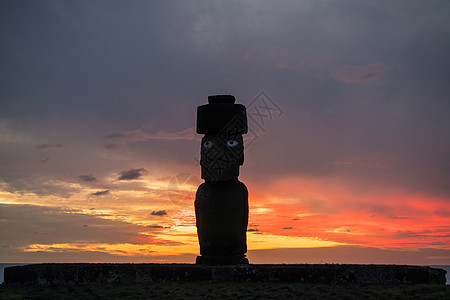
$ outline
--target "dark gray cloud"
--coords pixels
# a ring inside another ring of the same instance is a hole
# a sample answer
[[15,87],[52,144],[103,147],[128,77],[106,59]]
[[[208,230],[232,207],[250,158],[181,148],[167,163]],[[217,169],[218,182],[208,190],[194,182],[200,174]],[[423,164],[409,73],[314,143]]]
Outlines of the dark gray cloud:
[[59,148],[66,147],[66,145],[62,144],[38,144],[40,145],[36,145],[36,149],[41,150],[49,148]]
[[109,194],[110,191],[108,190],[102,190],[104,191],[100,191],[92,193],[91,194],[91,195],[96,196],[100,196],[104,195]]
[[116,147],[116,144],[112,143],[105,143],[104,146],[105,149],[107,149],[111,150],[116,149],[117,145]]
[[165,210],[160,210],[158,211],[153,211],[152,210],[151,215],[158,216],[162,216],[167,215],[167,214]]
[[40,163],[44,164],[48,162],[50,159],[50,157],[48,157],[42,160],[40,160]]
[[98,180],[96,179],[97,178],[92,175],[79,175],[81,176],[77,177],[83,181],[89,182]]
[[126,171],[122,171],[120,174],[118,178],[118,180],[135,180],[140,178],[144,175],[142,174],[148,171],[145,170],[147,169],[141,168],[137,169],[131,169]]
[[122,138],[126,135],[122,132],[114,132],[116,133],[112,133],[104,137],[107,139],[115,139]]

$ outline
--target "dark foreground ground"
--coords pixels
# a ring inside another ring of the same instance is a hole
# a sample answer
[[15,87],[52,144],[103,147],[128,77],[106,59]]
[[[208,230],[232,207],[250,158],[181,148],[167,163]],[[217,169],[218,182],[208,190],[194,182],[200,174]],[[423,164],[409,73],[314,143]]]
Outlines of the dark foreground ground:
[[94,284],[89,285],[44,287],[40,286],[16,287],[0,285],[0,299],[283,299],[365,299],[450,299],[450,285],[413,284],[383,285],[339,284],[311,284],[289,283],[229,283],[187,282],[170,282],[164,283]]

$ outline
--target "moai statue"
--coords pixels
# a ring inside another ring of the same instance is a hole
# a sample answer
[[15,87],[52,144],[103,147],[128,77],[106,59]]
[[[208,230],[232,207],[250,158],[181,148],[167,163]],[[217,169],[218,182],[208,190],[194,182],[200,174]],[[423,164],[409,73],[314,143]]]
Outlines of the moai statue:
[[197,257],[196,264],[209,265],[223,265],[248,264],[248,259],[244,256],[247,251],[246,238],[248,219],[248,192],[246,186],[238,180],[239,168],[244,162],[243,134],[248,132],[246,109],[244,105],[234,103],[236,97],[229,95],[208,96],[208,104],[197,107],[197,125],[196,132],[204,135],[201,142],[201,176],[205,181],[197,190],[195,202],[196,223],[200,247],[201,256]]

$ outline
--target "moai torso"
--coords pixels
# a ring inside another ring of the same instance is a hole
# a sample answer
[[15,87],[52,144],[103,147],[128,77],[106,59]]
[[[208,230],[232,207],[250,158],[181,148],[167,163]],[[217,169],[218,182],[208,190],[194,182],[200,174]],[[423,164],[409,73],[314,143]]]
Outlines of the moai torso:
[[235,98],[230,95],[218,95],[208,97],[209,104],[198,107],[197,116],[197,133],[204,134],[201,145],[201,176],[205,181],[198,189],[196,195],[195,206],[197,229],[199,239],[201,256],[197,257],[197,264],[217,265],[236,264],[248,264],[245,254],[247,250],[246,241],[246,235],[248,219],[248,194],[246,186],[238,180],[239,168],[244,162],[243,134],[247,133],[247,122],[245,105],[234,104]]

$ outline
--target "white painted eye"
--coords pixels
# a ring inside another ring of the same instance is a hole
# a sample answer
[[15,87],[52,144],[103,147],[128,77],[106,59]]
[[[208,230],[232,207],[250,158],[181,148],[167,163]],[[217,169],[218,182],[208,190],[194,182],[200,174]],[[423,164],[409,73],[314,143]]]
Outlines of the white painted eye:
[[210,147],[211,149],[214,143],[212,142],[214,141],[209,140],[211,141],[207,141],[203,143],[203,148],[209,149]]
[[227,146],[230,147],[236,147],[238,144],[239,143],[235,140],[230,140],[226,142]]

